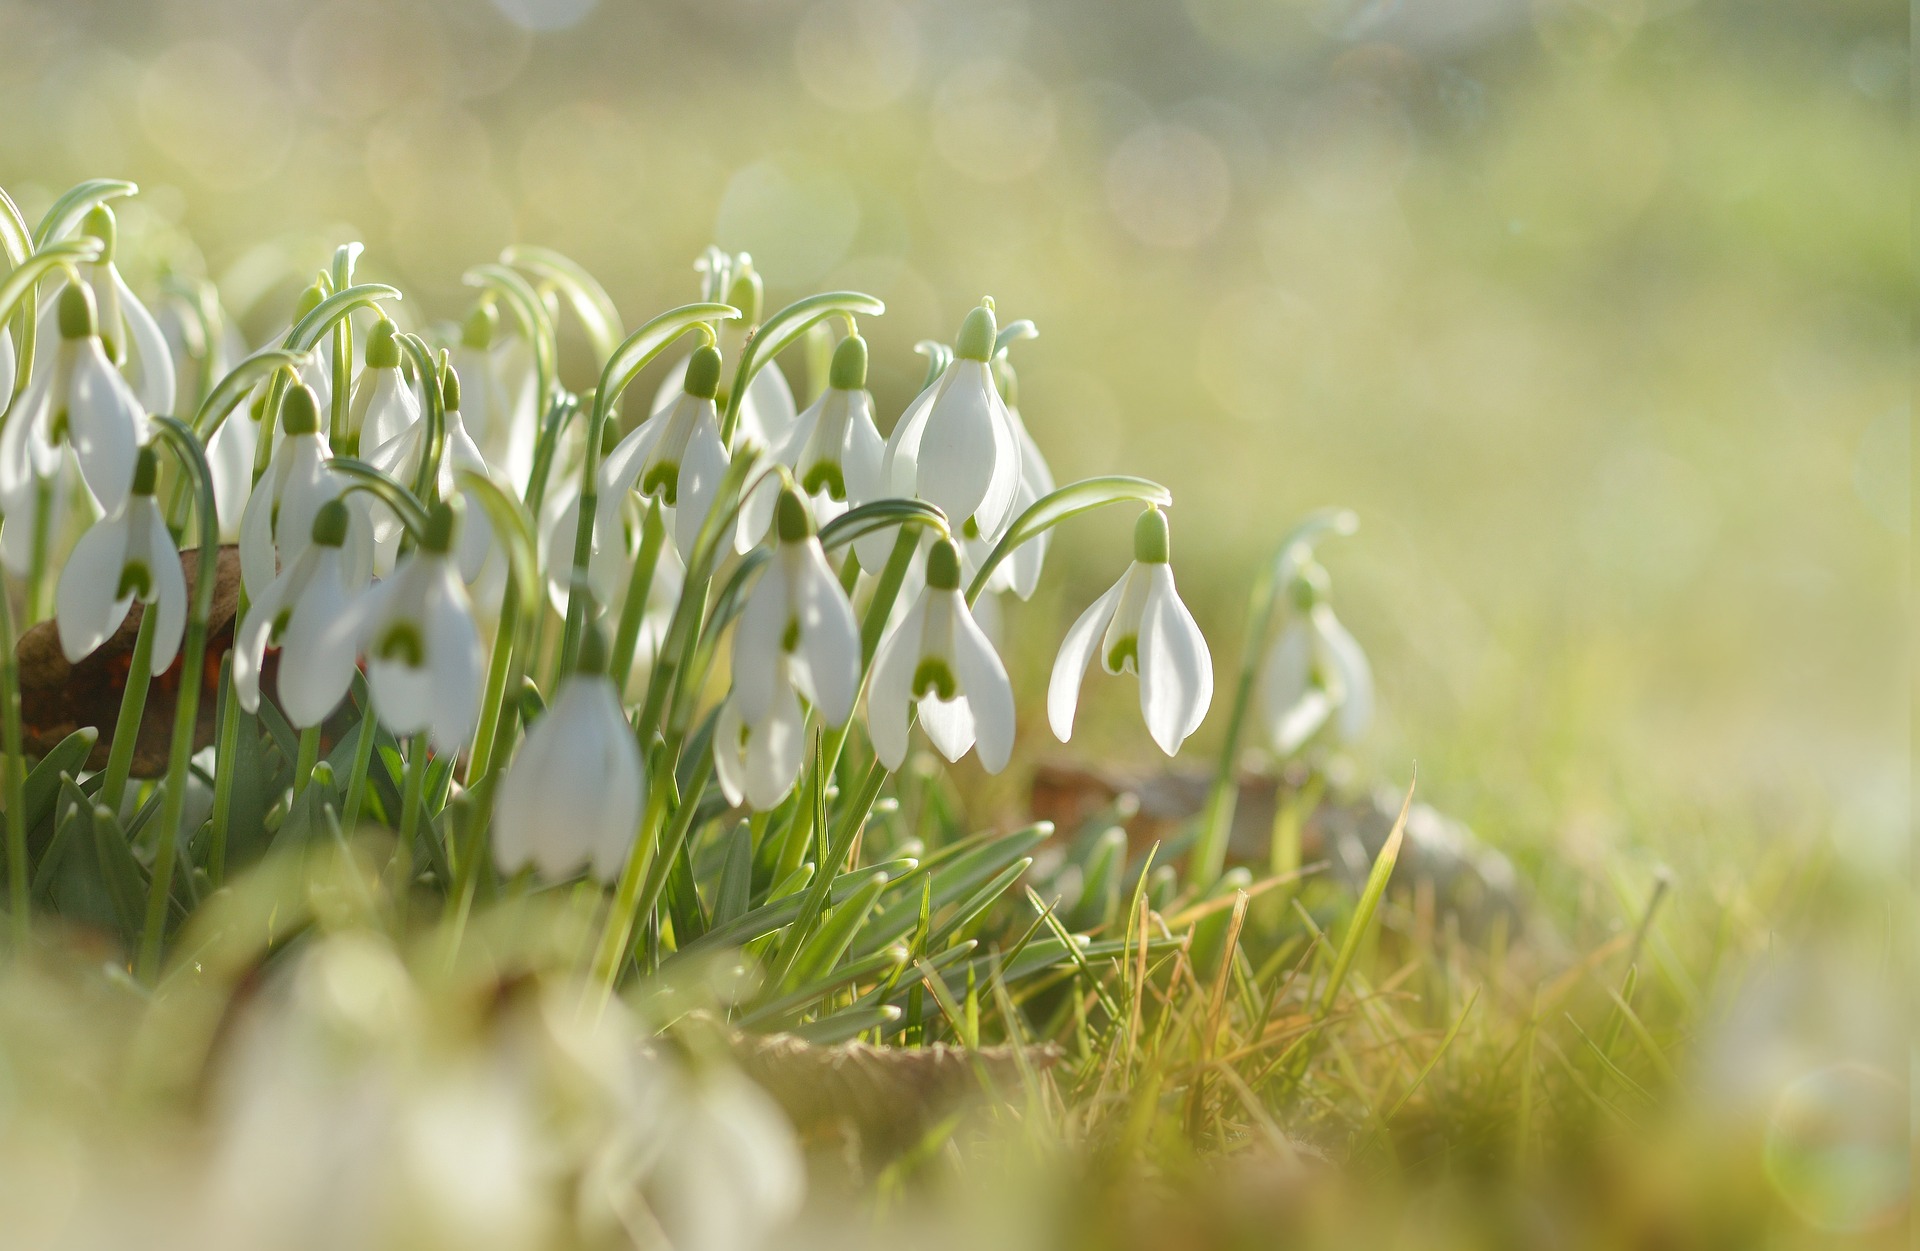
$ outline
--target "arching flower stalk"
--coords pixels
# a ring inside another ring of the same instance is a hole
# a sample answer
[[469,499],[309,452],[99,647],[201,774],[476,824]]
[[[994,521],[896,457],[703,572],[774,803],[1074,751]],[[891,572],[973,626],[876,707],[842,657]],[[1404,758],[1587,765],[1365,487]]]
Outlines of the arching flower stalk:
[[877,757],[887,770],[898,770],[906,758],[910,712],[915,708],[931,742],[950,761],[957,761],[977,745],[981,765],[991,774],[1002,770],[1010,759],[1016,725],[1010,682],[1003,663],[975,621],[960,590],[960,558],[951,539],[936,540],[927,557],[925,590],[875,654],[868,700],[868,729]]
[[1192,616],[1176,592],[1170,562],[1169,528],[1164,512],[1150,507],[1135,526],[1135,559],[1120,580],[1081,614],[1064,638],[1049,682],[1048,707],[1052,730],[1063,743],[1070,739],[1082,680],[1096,651],[1103,670],[1112,675],[1130,671],[1138,676],[1142,715],[1155,742],[1171,757],[1199,726],[1210,706],[1214,684],[1210,651]]
[[178,550],[154,497],[159,462],[149,447],[137,451],[129,492],[120,510],[97,522],[78,541],[59,579],[56,601],[56,620],[62,651],[74,663],[89,655],[120,627],[136,598],[157,612],[151,665],[156,672],[168,668],[179,649],[187,613],[187,592]]

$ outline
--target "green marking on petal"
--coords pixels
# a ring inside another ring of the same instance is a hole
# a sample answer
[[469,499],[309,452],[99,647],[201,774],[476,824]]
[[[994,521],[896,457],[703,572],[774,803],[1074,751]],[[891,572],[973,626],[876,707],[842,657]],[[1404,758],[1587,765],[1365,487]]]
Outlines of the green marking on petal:
[[269,628],[269,642],[278,643],[290,621],[291,613],[291,606],[287,606],[280,609],[272,621]]
[[912,692],[915,699],[924,698],[930,691],[943,701],[950,701],[957,696],[958,684],[950,668],[941,658],[929,656],[920,661],[913,675]]
[[648,496],[659,495],[663,503],[670,507],[677,503],[678,463],[662,461],[647,471],[641,483],[641,493]]
[[815,463],[806,470],[801,483],[804,490],[811,495],[818,495],[824,490],[835,502],[844,502],[847,497],[844,477],[841,467],[834,462],[823,460]]
[[1117,641],[1104,658],[1104,665],[1109,673],[1137,672],[1138,652],[1138,634],[1128,634]]
[[797,616],[789,619],[781,640],[781,650],[786,653],[792,653],[797,649],[800,639],[801,632],[800,623]]
[[424,642],[418,630],[409,622],[395,622],[379,639],[373,653],[382,660],[396,661],[411,668],[419,668],[424,664],[425,656]]
[[133,596],[144,600],[151,598],[153,591],[152,573],[145,563],[137,560],[129,560],[122,568],[115,596],[115,600],[123,600]]

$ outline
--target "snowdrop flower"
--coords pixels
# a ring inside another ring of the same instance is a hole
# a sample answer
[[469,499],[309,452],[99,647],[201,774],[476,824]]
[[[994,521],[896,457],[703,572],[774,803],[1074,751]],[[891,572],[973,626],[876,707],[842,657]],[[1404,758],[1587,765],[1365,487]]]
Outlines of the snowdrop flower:
[[625,497],[637,486],[641,494],[674,508],[674,539],[683,561],[691,559],[693,545],[717,494],[719,483],[729,464],[729,453],[720,440],[715,396],[721,372],[722,356],[712,347],[703,347],[692,353],[682,395],[673,405],[649,418],[618,444],[601,464],[595,526],[600,544],[613,542]]
[[743,801],[758,812],[776,807],[796,784],[805,757],[805,720],[799,697],[794,688],[790,657],[783,653],[774,657],[767,707],[759,719],[749,722],[743,711],[740,693],[737,686],[723,705],[714,732],[713,745],[716,777],[729,804],[738,807]]
[[250,713],[258,710],[261,672],[267,646],[276,645],[281,649],[278,688],[279,703],[291,724],[303,728],[321,723],[345,696],[356,669],[356,639],[330,627],[345,614],[367,581],[363,561],[357,575],[348,568],[353,563],[343,550],[354,519],[346,501],[333,497],[320,505],[309,528],[310,540],[249,606],[234,638],[233,684],[241,705]]
[[494,857],[500,872],[510,875],[529,863],[550,880],[568,877],[585,865],[607,881],[618,876],[639,826],[646,790],[642,756],[608,671],[607,643],[598,628],[590,627],[583,636],[578,669],[562,682],[553,705],[533,725],[501,782],[494,828]]
[[896,771],[906,758],[909,707],[915,704],[928,737],[947,759],[955,762],[977,743],[980,762],[989,773],[998,773],[1010,759],[1015,726],[1013,697],[1006,669],[971,614],[960,590],[960,554],[950,540],[941,539],[928,551],[925,589],[896,629],[882,643],[874,659],[868,707],[869,734],[882,765]]
[[841,726],[850,718],[860,683],[860,640],[853,610],[815,534],[810,513],[799,495],[789,487],[782,490],[777,505],[777,540],[772,557],[744,607],[732,654],[734,697],[746,722],[757,723],[768,714],[776,696],[783,662],[795,688],[816,706],[827,725]]
[[1283,756],[1291,755],[1331,721],[1333,732],[1341,742],[1358,739],[1371,721],[1374,701],[1373,677],[1363,650],[1338,619],[1327,601],[1326,573],[1315,563],[1297,572],[1289,588],[1296,612],[1276,637],[1263,661],[1258,685],[1261,713],[1275,751]]
[[0,437],[0,504],[10,516],[22,511],[22,503],[32,498],[33,481],[53,478],[59,467],[59,448],[71,446],[85,482],[104,512],[117,513],[127,500],[139,450],[150,436],[147,412],[109,360],[99,339],[92,293],[84,284],[68,284],[57,299],[59,342],[48,369],[37,371],[33,382],[17,402]]
[[[151,414],[174,411],[176,376],[171,352],[155,318],[128,287],[115,262],[117,228],[113,211],[104,204],[91,209],[82,223],[81,234],[98,239],[103,246],[98,260],[84,264],[82,282],[88,289],[96,311],[98,332],[105,357],[123,371],[143,410]],[[49,341],[57,318],[57,296],[41,306],[41,336]]]
[[519,495],[525,496],[534,458],[538,421],[530,358],[518,338],[496,346],[498,315],[490,301],[478,304],[463,325],[461,340],[452,353],[451,362],[465,389],[463,415],[466,430],[487,464],[503,474]]
[[884,467],[892,495],[923,498],[941,508],[968,535],[996,541],[1011,518],[1013,503],[1021,482],[1021,450],[1007,407],[994,384],[989,364],[997,331],[992,308],[985,304],[972,310],[963,322],[953,359],[936,382],[911,403],[889,437]]
[[[1017,379],[1003,357],[996,364],[996,371],[1019,453],[1019,477],[1008,513],[1009,520],[1017,518],[1029,507],[1054,490],[1055,484],[1049,466],[1026,428],[1017,405]],[[1044,532],[1020,545],[996,568],[988,583],[988,591],[1012,591],[1023,600],[1030,599],[1039,581],[1051,535]],[[975,563],[985,559],[993,545],[983,537],[968,540],[966,546]]]
[[396,327],[388,318],[381,317],[370,332],[365,349],[365,366],[355,387],[348,412],[348,428],[356,446],[348,451],[370,452],[390,442],[420,419],[419,401],[402,376]]
[[1062,644],[1048,687],[1049,721],[1062,743],[1070,739],[1082,679],[1097,648],[1106,673],[1134,672],[1138,675],[1142,712],[1153,740],[1171,757],[1204,719],[1214,691],[1210,651],[1192,616],[1178,596],[1169,562],[1169,529],[1164,513],[1150,507],[1136,524],[1134,561],[1119,582],[1092,604],[1070,628]]
[[121,509],[93,525],[77,543],[60,578],[56,593],[57,630],[65,657],[74,663],[89,655],[120,627],[136,597],[157,611],[152,656],[153,672],[163,672],[172,662],[181,642],[187,607],[187,592],[179,553],[154,498],[158,461],[150,447],[138,450],[129,493]]
[[[788,438],[796,420],[796,406],[790,386],[775,361],[766,361],[756,372],[740,402],[733,451],[748,442],[763,448],[778,447]],[[717,348],[724,360],[738,363],[749,334],[758,327],[764,304],[763,283],[748,254],[742,253],[736,258],[734,274],[725,302],[740,310],[744,316],[719,323]],[[685,372],[692,364],[691,355],[669,372],[656,395],[652,412],[658,413],[676,400],[682,388]],[[723,374],[716,392],[717,403],[724,409],[732,377]]]
[[790,470],[810,500],[816,520],[822,524],[852,508],[886,495],[884,474],[885,444],[874,423],[871,394],[866,390],[868,354],[866,341],[855,333],[842,340],[834,350],[827,388],[799,417],[791,433],[775,454]]
[[[274,445],[266,472],[248,500],[241,517],[239,549],[243,581],[250,596],[260,597],[282,568],[292,565],[309,543],[316,516],[323,505],[341,494],[342,483],[325,465],[331,454],[325,434],[321,430],[317,395],[305,383],[295,383],[284,392],[280,408],[281,437]],[[350,569],[362,571],[356,580],[363,582],[370,571],[372,532],[366,511],[351,508],[346,555]]]
[[[462,389],[458,373],[449,367],[440,379],[445,437],[437,470],[437,486],[441,498],[449,498],[458,493],[456,474],[463,470],[489,476],[488,466],[466,427],[461,414]],[[411,483],[418,472],[424,451],[428,423],[418,420],[372,452],[371,464],[404,483]],[[495,545],[492,528],[483,508],[471,498],[455,559],[462,575],[470,584],[479,581]],[[397,538],[397,521],[394,530],[384,537]]]
[[464,749],[477,724],[482,693],[483,650],[471,604],[452,562],[457,517],[449,504],[435,506],[420,546],[402,560],[391,576],[373,587],[336,618],[320,645],[330,654],[353,638],[365,656],[375,707],[382,723],[397,737],[427,731],[436,750],[451,753]]

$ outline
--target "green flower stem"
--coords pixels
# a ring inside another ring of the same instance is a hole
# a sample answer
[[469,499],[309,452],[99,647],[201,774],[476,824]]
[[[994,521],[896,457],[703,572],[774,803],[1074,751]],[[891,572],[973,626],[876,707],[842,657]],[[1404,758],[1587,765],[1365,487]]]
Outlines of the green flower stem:
[[610,672],[618,689],[623,690],[632,666],[639,633],[644,620],[658,561],[666,536],[659,503],[655,501],[650,504],[643,523],[641,547],[631,574],[618,621],[611,657]]
[[1357,527],[1357,517],[1346,509],[1323,509],[1308,516],[1289,533],[1261,573],[1251,593],[1241,659],[1226,730],[1195,843],[1188,864],[1188,885],[1204,890],[1217,881],[1223,871],[1228,839],[1237,802],[1237,766],[1252,694],[1267,637],[1271,631],[1281,595],[1285,593],[1286,571],[1302,558],[1298,549],[1307,548],[1325,533],[1352,534]]
[[895,544],[880,574],[861,626],[861,655],[863,670],[870,666],[897,597],[918,546],[918,534],[912,529],[903,526],[897,535]]
[[157,613],[146,608],[137,627],[133,650],[98,802],[115,814],[119,813],[150,685],[153,638]]
[[27,619],[30,624],[47,619],[53,615],[50,547],[51,539],[50,530],[54,485],[45,481],[36,481],[34,492],[35,529],[27,579]]
[[356,675],[354,679],[362,712],[355,749],[343,802],[341,829],[351,834],[357,826],[362,811],[377,734],[377,723],[373,709],[370,691],[363,676]]
[[420,462],[412,487],[415,497],[429,507],[438,499],[439,469],[445,442],[445,414],[438,367],[431,351],[418,336],[403,333],[396,338],[402,348],[412,359],[422,378],[421,391],[424,397],[421,419],[427,423]]
[[598,1016],[611,998],[639,912],[640,895],[648,874],[657,840],[655,836],[663,824],[672,786],[668,779],[655,779],[650,788],[639,829],[622,872],[596,948],[592,967],[590,996],[594,1015]]
[[292,796],[296,800],[302,795],[318,760],[320,740],[320,729],[317,725],[302,729],[298,739],[292,786]]
[[154,417],[156,435],[167,440],[182,466],[194,478],[200,539],[200,555],[190,599],[172,739],[138,971],[142,980],[152,984],[158,974],[177,855],[182,835],[181,823],[202,682],[209,621],[217,575],[219,548],[212,479],[201,446],[188,427],[173,417]]
[[5,755],[4,790],[6,805],[6,846],[11,924],[16,950],[24,950],[30,927],[30,900],[25,813],[25,765],[19,673],[12,610],[4,586],[0,584],[0,743]]
[[215,757],[222,767],[216,767],[214,801],[211,822],[208,868],[209,879],[215,889],[223,886],[231,820],[232,801],[236,769],[231,766],[237,751],[241,711],[232,684],[232,652],[222,662],[218,695],[221,711],[221,722]]
[[413,876],[414,846],[423,816],[425,783],[430,761],[427,736],[423,733],[414,736],[407,749],[405,764],[405,780],[399,836],[393,863],[396,881],[394,898],[396,912],[403,925]]
[[465,778],[466,786],[471,787],[488,774],[496,743],[496,736],[504,717],[503,708],[509,688],[509,670],[514,667],[517,636],[521,616],[518,589],[509,585],[504,590],[491,653],[479,720]]

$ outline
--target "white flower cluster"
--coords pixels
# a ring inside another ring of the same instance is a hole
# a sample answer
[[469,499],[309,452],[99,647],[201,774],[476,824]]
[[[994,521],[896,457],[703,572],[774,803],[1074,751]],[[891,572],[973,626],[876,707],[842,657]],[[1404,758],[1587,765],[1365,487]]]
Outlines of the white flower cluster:
[[[807,765],[810,726],[843,739],[858,713],[879,765],[901,768],[915,720],[944,757],[1004,769],[1015,747],[1016,703],[1006,667],[980,618],[983,597],[1032,595],[1042,571],[1056,485],[1010,394],[1013,376],[990,300],[968,313],[955,343],[883,440],[866,383],[867,347],[849,314],[818,316],[782,339],[760,321],[760,281],[745,256],[720,260],[731,303],[680,328],[698,337],[645,417],[619,438],[614,396],[567,396],[534,320],[502,334],[501,291],[490,289],[462,326],[416,338],[366,299],[299,341],[344,296],[322,277],[266,349],[231,410],[195,425],[223,533],[237,537],[246,600],[233,647],[233,690],[243,709],[259,708],[269,649],[280,649],[271,695],[294,728],[316,727],[335,714],[363,667],[377,718],[395,736],[423,735],[444,756],[493,750],[475,739],[509,695],[489,679],[488,655],[511,647],[511,586],[547,588],[520,616],[554,611],[519,657],[530,676],[552,675],[552,698],[519,741],[499,744],[491,848],[501,871],[619,873],[648,804],[647,766],[658,741],[704,743],[725,800],[764,812],[788,800]],[[152,664],[163,669],[178,652],[189,599],[175,543],[192,501],[186,490],[166,501],[167,466],[148,444],[189,368],[178,314],[165,334],[115,270],[111,213],[97,207],[82,228],[104,246],[54,279],[40,309],[43,346],[0,434],[0,559],[19,578],[58,568],[57,618],[62,646],[77,661],[113,634],[137,599],[156,607]],[[1133,566],[1069,630],[1049,687],[1048,719],[1062,741],[1070,734],[1082,678],[1095,653],[1106,673],[1136,673],[1150,736],[1169,755],[1202,723],[1214,691],[1209,648],[1173,586],[1164,490],[1146,482],[1142,502]],[[729,690],[711,705],[690,676],[676,673],[675,711],[691,710],[677,733],[639,706],[700,641],[720,645],[730,624]],[[773,356],[810,328],[826,377],[802,411]],[[710,591],[732,586],[735,617],[709,613]],[[249,363],[230,341],[219,358],[239,374]],[[519,513],[525,553],[498,527]]]

